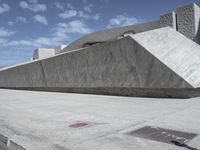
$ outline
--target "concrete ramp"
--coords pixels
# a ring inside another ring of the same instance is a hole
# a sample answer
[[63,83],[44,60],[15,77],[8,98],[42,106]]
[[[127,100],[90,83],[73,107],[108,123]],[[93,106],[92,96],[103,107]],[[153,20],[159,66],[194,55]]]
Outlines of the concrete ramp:
[[[200,45],[197,44],[183,35],[173,29],[169,27],[165,27],[167,28],[162,28],[137,34],[133,35],[129,35],[149,52],[164,64],[172,70],[191,85],[196,88],[196,87],[200,87]],[[170,83],[170,78],[169,81]]]

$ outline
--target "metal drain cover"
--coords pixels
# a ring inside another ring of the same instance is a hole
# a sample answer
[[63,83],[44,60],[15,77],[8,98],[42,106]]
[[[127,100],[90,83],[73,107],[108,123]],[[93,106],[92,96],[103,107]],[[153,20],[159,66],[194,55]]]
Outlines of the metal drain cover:
[[170,144],[174,144],[175,142],[184,144],[193,139],[198,134],[189,133],[173,130],[166,129],[157,127],[146,126],[144,127],[133,131],[128,133],[128,135],[130,135],[138,137],[143,138],[160,142],[162,142]]

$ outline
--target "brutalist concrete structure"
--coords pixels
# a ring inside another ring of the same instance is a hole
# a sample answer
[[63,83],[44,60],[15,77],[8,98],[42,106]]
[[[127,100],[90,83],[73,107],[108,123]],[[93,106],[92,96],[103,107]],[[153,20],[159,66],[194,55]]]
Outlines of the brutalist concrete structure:
[[174,12],[162,15],[158,21],[112,29],[96,32],[85,36],[70,44],[65,48],[56,52],[54,56],[6,68],[0,70],[0,87],[7,88],[34,90],[89,93],[100,94],[106,94],[136,96],[171,97],[189,97],[200,96],[200,54],[199,35],[199,16],[200,10],[199,6],[195,4],[191,4],[177,9],[176,13]]

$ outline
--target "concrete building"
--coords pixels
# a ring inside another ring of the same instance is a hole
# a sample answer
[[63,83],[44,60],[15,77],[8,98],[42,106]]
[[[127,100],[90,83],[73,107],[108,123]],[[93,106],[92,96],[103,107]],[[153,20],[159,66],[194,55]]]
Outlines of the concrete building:
[[189,38],[193,40],[195,40],[197,33],[199,29],[200,12],[200,8],[197,4],[193,3],[194,4],[187,5],[179,8],[178,7],[176,11],[177,17],[177,27],[179,32],[183,34]]
[[[0,87],[7,88],[54,91],[108,94],[120,95],[137,96],[170,97],[192,97],[199,96],[200,80],[200,45],[198,44],[199,28],[199,6],[195,4],[192,4],[178,8],[176,12],[168,13],[161,16],[159,20],[142,24],[134,25],[113,29],[109,29],[89,34],[73,42],[67,46],[62,46],[49,50],[38,49],[34,55],[34,58],[39,58],[39,61],[30,62],[12,67],[6,68],[0,70]],[[185,92],[179,92],[180,89]]]
[[41,48],[37,48],[34,52],[33,56],[33,60],[42,59],[50,57],[55,56],[55,49]]
[[43,59],[54,56],[64,49],[67,45],[60,45],[54,48],[49,49],[51,48],[37,48],[34,52],[33,56],[33,60],[42,59]]

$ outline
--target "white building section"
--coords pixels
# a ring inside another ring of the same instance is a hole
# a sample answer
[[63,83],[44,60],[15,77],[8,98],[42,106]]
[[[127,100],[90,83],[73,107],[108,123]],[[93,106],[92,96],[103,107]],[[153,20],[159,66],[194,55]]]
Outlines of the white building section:
[[42,59],[54,56],[55,54],[55,49],[41,48],[37,48],[34,52],[33,56],[33,60],[40,59]]

